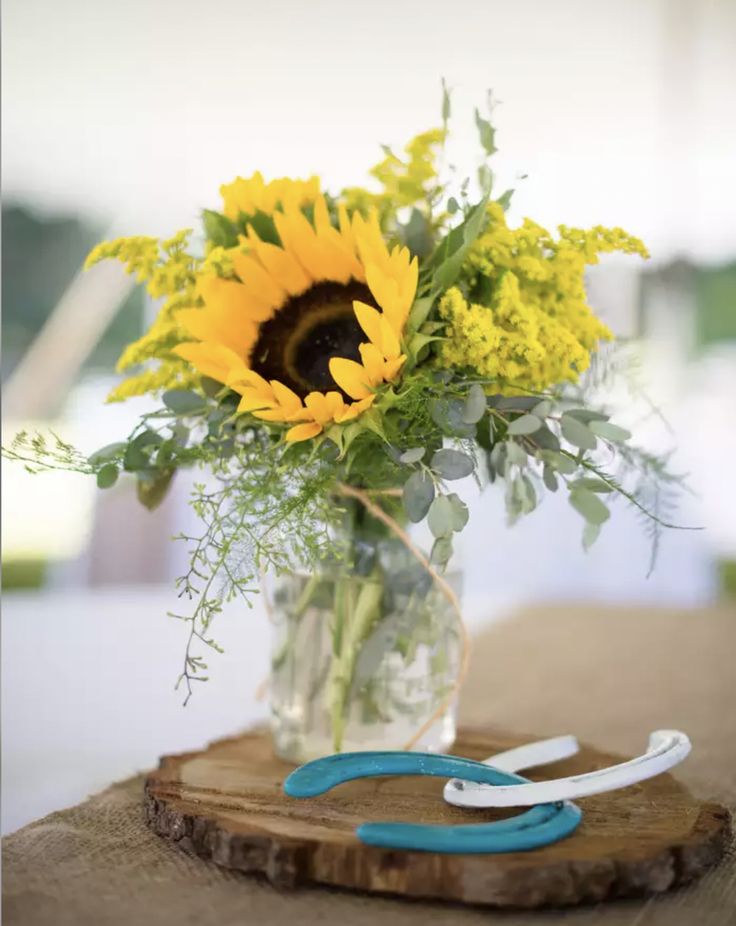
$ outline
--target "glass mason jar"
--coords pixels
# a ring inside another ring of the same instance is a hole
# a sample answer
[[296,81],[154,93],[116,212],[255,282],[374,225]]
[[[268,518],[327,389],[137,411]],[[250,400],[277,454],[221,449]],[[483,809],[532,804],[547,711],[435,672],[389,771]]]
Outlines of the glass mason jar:
[[[338,540],[342,554],[309,573],[298,571],[277,577],[271,584],[272,653],[270,685],[271,727],[275,751],[280,757],[299,763],[338,751],[402,749],[436,713],[436,718],[412,748],[424,751],[448,751],[455,739],[455,698],[450,698],[459,670],[461,644],[457,614],[445,593],[403,541],[355,501]],[[457,595],[460,591],[460,573],[451,571],[444,577]]]

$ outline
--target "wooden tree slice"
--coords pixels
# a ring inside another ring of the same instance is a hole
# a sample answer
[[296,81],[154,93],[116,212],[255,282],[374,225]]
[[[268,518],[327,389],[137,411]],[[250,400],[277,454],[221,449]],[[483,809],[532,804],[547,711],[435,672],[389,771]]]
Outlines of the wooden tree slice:
[[[571,905],[661,892],[693,880],[719,860],[730,838],[729,813],[717,804],[699,802],[668,773],[627,789],[580,800],[585,819],[575,834],[556,844],[533,852],[494,855],[447,855],[379,849],[362,845],[353,834],[358,824],[369,820],[460,823],[488,821],[509,815],[503,811],[470,811],[449,806],[442,800],[443,779],[415,777],[374,778],[347,783],[320,797],[303,801],[284,796],[281,785],[293,766],[273,756],[269,734],[257,731],[213,743],[201,752],[163,758],[144,786],[146,818],[150,828],[186,851],[230,869],[263,873],[277,887],[317,884],[368,891],[503,907],[527,907]],[[483,730],[462,730],[452,752],[479,760],[532,739]],[[529,773],[529,777],[557,777],[585,772],[623,760],[619,757],[584,747],[577,757],[550,766],[549,774]]]

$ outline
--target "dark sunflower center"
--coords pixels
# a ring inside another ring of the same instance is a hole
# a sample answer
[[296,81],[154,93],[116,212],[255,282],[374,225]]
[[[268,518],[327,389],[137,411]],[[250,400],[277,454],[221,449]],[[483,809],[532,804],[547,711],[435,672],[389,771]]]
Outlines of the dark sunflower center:
[[302,398],[312,391],[326,391],[338,389],[329,371],[329,361],[333,356],[360,361],[359,345],[367,340],[355,317],[352,301],[358,300],[375,305],[369,290],[364,284],[353,281],[347,284],[332,282],[317,283],[300,296],[291,298],[271,319],[260,326],[259,335],[251,357],[251,367],[267,380],[276,379],[293,389]]

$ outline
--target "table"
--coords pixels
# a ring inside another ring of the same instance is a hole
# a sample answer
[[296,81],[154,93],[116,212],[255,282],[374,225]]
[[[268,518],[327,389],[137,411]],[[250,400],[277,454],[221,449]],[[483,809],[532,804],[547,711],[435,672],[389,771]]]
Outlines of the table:
[[[736,648],[736,608],[725,606],[696,610],[579,605],[529,608],[481,633],[475,641],[472,666],[461,704],[462,719],[546,736],[570,731],[599,747],[630,754],[641,752],[651,729],[681,726],[693,739],[694,753],[677,772],[697,793],[736,808],[736,676],[732,659]],[[299,921],[301,926],[331,921],[354,924],[417,924],[431,918],[464,924],[487,923],[493,912],[372,898],[315,888],[280,894],[264,881],[227,872],[181,854],[151,834],[144,825],[140,809],[141,776],[135,776],[68,810],[55,813],[6,838],[3,853],[4,894],[3,923],[21,926],[122,926],[126,924],[229,926],[242,923],[277,924]],[[699,883],[680,892],[646,900],[557,912],[496,914],[508,926],[555,923],[649,926],[653,924],[725,926],[736,919],[736,857],[733,853]]]

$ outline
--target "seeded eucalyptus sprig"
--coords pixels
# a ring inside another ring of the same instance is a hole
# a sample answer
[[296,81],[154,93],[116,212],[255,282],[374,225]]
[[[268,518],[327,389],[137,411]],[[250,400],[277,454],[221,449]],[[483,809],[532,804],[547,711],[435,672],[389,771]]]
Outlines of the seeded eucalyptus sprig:
[[444,483],[470,475],[505,482],[505,502],[509,524],[536,509],[545,492],[567,491],[569,503],[584,520],[583,545],[586,550],[592,546],[610,515],[610,502],[618,497],[639,510],[652,538],[652,560],[656,559],[662,528],[678,528],[656,503],[665,484],[671,497],[684,478],[668,470],[667,460],[631,446],[629,431],[612,421],[605,410],[578,406],[561,394],[486,395],[487,383],[454,380],[437,376],[443,392],[430,403],[432,421],[445,441],[455,441],[458,447],[428,450],[426,446],[412,445],[398,454],[399,461],[412,471],[404,483],[403,496],[407,518],[416,523],[426,520],[435,540],[432,558],[436,564],[445,564],[452,554],[452,537],[466,525],[468,509],[456,492],[451,492]]

